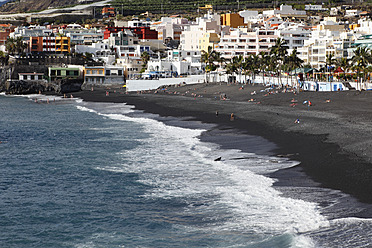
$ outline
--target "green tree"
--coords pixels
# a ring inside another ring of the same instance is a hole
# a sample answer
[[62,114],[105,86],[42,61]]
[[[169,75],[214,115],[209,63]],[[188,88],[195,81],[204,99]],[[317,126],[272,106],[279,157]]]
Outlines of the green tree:
[[[365,47],[358,47],[354,52],[354,54],[351,60],[354,64],[353,68],[357,70],[358,85],[359,83],[361,87],[361,84],[360,72],[363,71],[363,75],[365,75],[365,70],[366,68],[372,60],[371,57],[370,50]],[[359,87],[360,90],[362,88],[360,87]]]
[[259,54],[259,68],[260,72],[262,72],[263,83],[265,83],[264,78],[265,80],[265,74],[266,70],[268,67],[270,56],[266,53],[263,51],[262,50]]
[[330,54],[326,55],[325,68],[326,66],[326,72],[328,72],[328,76],[327,74],[328,80],[326,81],[330,81],[330,77],[332,74],[332,66],[336,64],[336,59],[335,59],[333,54],[332,53],[328,53]]
[[[201,62],[204,63],[205,63],[205,68],[206,76],[209,75],[209,78],[211,72],[216,70],[219,67],[214,63],[220,61],[220,54],[214,50],[212,46],[208,46],[208,51],[204,51],[203,49],[201,56]],[[210,80],[207,80],[207,84],[209,81]]]
[[13,38],[8,38],[5,43],[5,48],[8,53],[8,54],[13,55],[14,55],[16,50],[15,39]]
[[[298,57],[297,54],[297,49],[293,49],[291,55],[286,58],[285,63],[288,67],[289,70],[292,71],[300,67],[302,67],[303,61],[303,60]],[[292,81],[292,77],[293,75],[291,73],[291,83]],[[299,86],[297,85],[297,89],[299,92]],[[297,83],[295,83],[298,84],[298,80]]]
[[340,58],[336,60],[335,65],[340,68],[344,71],[343,75],[344,79],[345,82],[346,80],[346,74],[347,72],[350,68],[350,63],[349,63],[350,61],[346,58]]
[[[243,61],[242,68],[243,70],[245,75],[251,74],[252,76],[252,82],[255,78],[256,73],[258,73],[259,63],[259,57],[256,55],[250,55],[249,57],[245,58],[244,63]],[[246,79],[245,80],[246,82]]]
[[7,52],[12,55],[17,54],[22,54],[25,50],[27,48],[27,44],[23,41],[23,37],[17,37],[15,38],[8,38],[5,43],[5,47]]
[[0,64],[3,65],[7,65],[9,58],[9,56],[2,51],[0,51]]
[[287,51],[288,47],[286,45],[285,40],[279,38],[275,41],[275,45],[271,47],[270,52],[271,57],[272,57],[270,61],[271,61],[270,65],[277,71],[279,77],[279,81],[280,87],[282,87],[281,78],[281,73],[284,62],[288,52]]
[[150,56],[148,52],[145,51],[141,53],[142,66],[141,73],[143,73],[146,69],[144,68],[147,68],[148,61],[150,60]]

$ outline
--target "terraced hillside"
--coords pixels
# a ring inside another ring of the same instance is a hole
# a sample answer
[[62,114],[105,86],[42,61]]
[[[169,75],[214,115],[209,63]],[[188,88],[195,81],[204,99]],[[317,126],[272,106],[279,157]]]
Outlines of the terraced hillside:
[[19,13],[26,12],[44,10],[49,8],[47,7],[62,7],[77,4],[77,0],[17,0],[13,1],[10,1],[2,6],[0,8],[0,12],[3,13]]

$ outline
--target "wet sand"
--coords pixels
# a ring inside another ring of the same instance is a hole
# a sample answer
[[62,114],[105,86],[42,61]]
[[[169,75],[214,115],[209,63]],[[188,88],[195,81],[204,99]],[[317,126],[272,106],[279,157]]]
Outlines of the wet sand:
[[[372,148],[372,92],[345,91],[341,92],[280,92],[276,90],[269,91],[260,85],[240,85],[221,83],[165,87],[159,90],[126,94],[121,88],[98,89],[73,93],[74,97],[80,97],[86,101],[107,102],[125,102],[147,112],[158,114],[162,116],[189,117],[207,123],[217,124],[220,129],[235,129],[247,134],[260,136],[276,144],[277,148],[272,152],[278,156],[287,157],[301,162],[299,166],[274,173],[273,177],[280,178],[277,184],[310,185],[318,184],[322,187],[340,190],[353,196],[362,202],[372,203]],[[234,116],[233,121],[231,117],[232,112]],[[298,119],[300,123],[294,123]],[[106,91],[110,92],[107,97]]]

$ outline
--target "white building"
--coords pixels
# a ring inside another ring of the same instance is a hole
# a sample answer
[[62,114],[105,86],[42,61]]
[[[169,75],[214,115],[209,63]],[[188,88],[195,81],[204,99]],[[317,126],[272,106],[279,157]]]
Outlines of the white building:
[[182,32],[180,40],[180,49],[185,50],[200,50],[199,41],[204,35],[205,33],[210,32],[214,32],[220,35],[221,31],[220,20],[220,16],[216,14],[213,15],[209,13],[204,16],[205,17],[197,18],[196,24],[188,25],[190,26],[185,26],[185,30]]
[[241,16],[244,18],[244,23],[253,22],[257,22],[257,21],[260,17],[258,11],[248,10],[242,10],[244,11],[240,11],[239,14]]
[[311,5],[305,5],[305,11],[325,11],[329,9],[327,8],[323,8],[323,5],[315,5],[309,4]]
[[101,61],[105,63],[106,64],[111,64],[115,63],[116,53],[113,49],[111,49],[109,45],[105,43],[99,42],[101,43],[94,43],[90,45],[76,45],[75,48],[75,52],[84,54],[88,53],[93,54],[93,59],[97,61]]
[[110,36],[105,40],[103,41],[106,42],[110,47],[117,46],[134,45],[138,44],[138,38],[134,35],[132,31],[128,29],[123,30],[125,31],[120,31],[116,33],[110,33]]
[[104,35],[102,31],[101,30],[89,29],[81,29],[83,28],[78,29],[74,28],[75,29],[61,29],[60,32],[61,34],[67,36],[65,37],[70,37],[70,40],[71,44],[81,45],[86,44],[84,45],[89,45],[94,43],[101,42],[103,41]]
[[160,21],[156,22],[151,25],[156,30],[158,31],[158,39],[163,41],[164,42],[168,39],[170,38],[178,42],[179,44],[181,36],[181,35],[185,28],[186,25],[187,27],[190,23],[186,18],[174,17],[162,17]]
[[359,34],[367,35],[372,34],[372,21],[367,19],[362,19],[358,20],[358,27],[355,28],[354,31]]
[[125,82],[125,78],[124,71],[123,67],[119,66],[96,66],[92,67],[85,67],[84,83],[86,86],[93,85],[111,85],[124,84]]
[[33,37],[50,36],[53,34],[53,30],[51,29],[49,29],[44,26],[31,26],[27,27],[19,26],[21,27],[16,27],[14,30],[14,32],[10,33],[9,36],[11,38],[23,37],[25,41],[26,40],[29,40],[29,37]]
[[327,30],[314,30],[311,34],[310,38],[304,42],[304,46],[297,49],[299,54],[298,57],[303,60],[305,64],[309,63],[313,67],[319,69],[325,66],[326,58],[327,55],[332,54],[333,58],[337,59],[345,57],[349,57],[348,49],[354,41],[352,34],[348,32],[344,32]]
[[349,9],[351,10],[346,10],[345,18],[346,17],[351,17],[358,16],[362,11],[354,9]]
[[282,16],[295,15],[293,16],[300,15],[306,15],[306,11],[297,10],[293,9],[291,5],[286,5],[282,4],[279,10],[277,9],[263,11],[263,16],[278,16],[278,17]]
[[257,55],[261,52],[268,53],[270,49],[275,43],[275,42],[278,37],[273,30],[260,30],[250,31],[241,29],[232,30],[229,35],[221,34],[220,44],[215,50],[221,53],[221,56],[225,58],[230,58],[241,55],[245,57],[252,55]]
[[119,65],[123,67],[127,78],[129,79],[133,78],[140,73],[140,72],[143,67],[143,62],[141,58],[141,53],[146,52],[150,54],[150,57],[153,53],[150,47],[151,46],[135,45],[129,45],[127,46],[116,46],[114,47],[116,51],[118,59],[116,61],[116,65]]
[[284,40],[289,49],[298,49],[298,48],[303,46],[304,45],[304,41],[309,39],[311,32],[310,28],[305,26],[301,24],[290,22],[284,22],[278,26],[278,28],[276,31],[276,35]]
[[151,26],[151,22],[147,21],[145,21],[137,19],[132,19],[134,20],[128,21],[128,27],[149,27]]

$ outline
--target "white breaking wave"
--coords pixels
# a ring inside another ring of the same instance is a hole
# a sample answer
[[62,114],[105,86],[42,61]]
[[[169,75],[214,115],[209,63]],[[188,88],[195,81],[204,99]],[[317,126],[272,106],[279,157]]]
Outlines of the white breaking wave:
[[[281,234],[287,232],[297,234],[293,241],[293,247],[314,247],[311,239],[299,234],[329,226],[329,221],[320,214],[317,204],[301,200],[282,197],[280,192],[273,188],[274,179],[259,175],[282,169],[291,167],[297,164],[286,159],[246,153],[237,150],[222,150],[215,144],[201,142],[198,138],[205,130],[199,129],[192,129],[170,126],[156,120],[142,117],[138,118],[116,113],[110,114],[106,104],[103,112],[90,109],[92,105],[88,107],[77,107],[82,110],[94,112],[112,119],[139,123],[143,127],[143,131],[150,135],[149,139],[142,140],[143,144],[130,151],[124,150],[120,154],[127,162],[119,166],[108,166],[99,169],[109,170],[117,172],[136,173],[140,176],[142,182],[155,188],[145,196],[153,198],[173,198],[178,197],[190,199],[189,206],[183,210],[191,214],[200,213],[210,213],[212,218],[221,224],[203,227],[213,232],[262,233],[274,233]],[[220,161],[213,161],[220,156],[224,158]],[[193,199],[203,203],[195,205]],[[127,105],[123,112],[131,109]],[[237,160],[228,158],[245,158]],[[102,107],[95,105],[96,109]]]
[[92,113],[96,113],[98,112],[92,109],[86,108],[88,107],[80,106],[76,106],[77,108],[78,109],[82,111],[90,112]]

